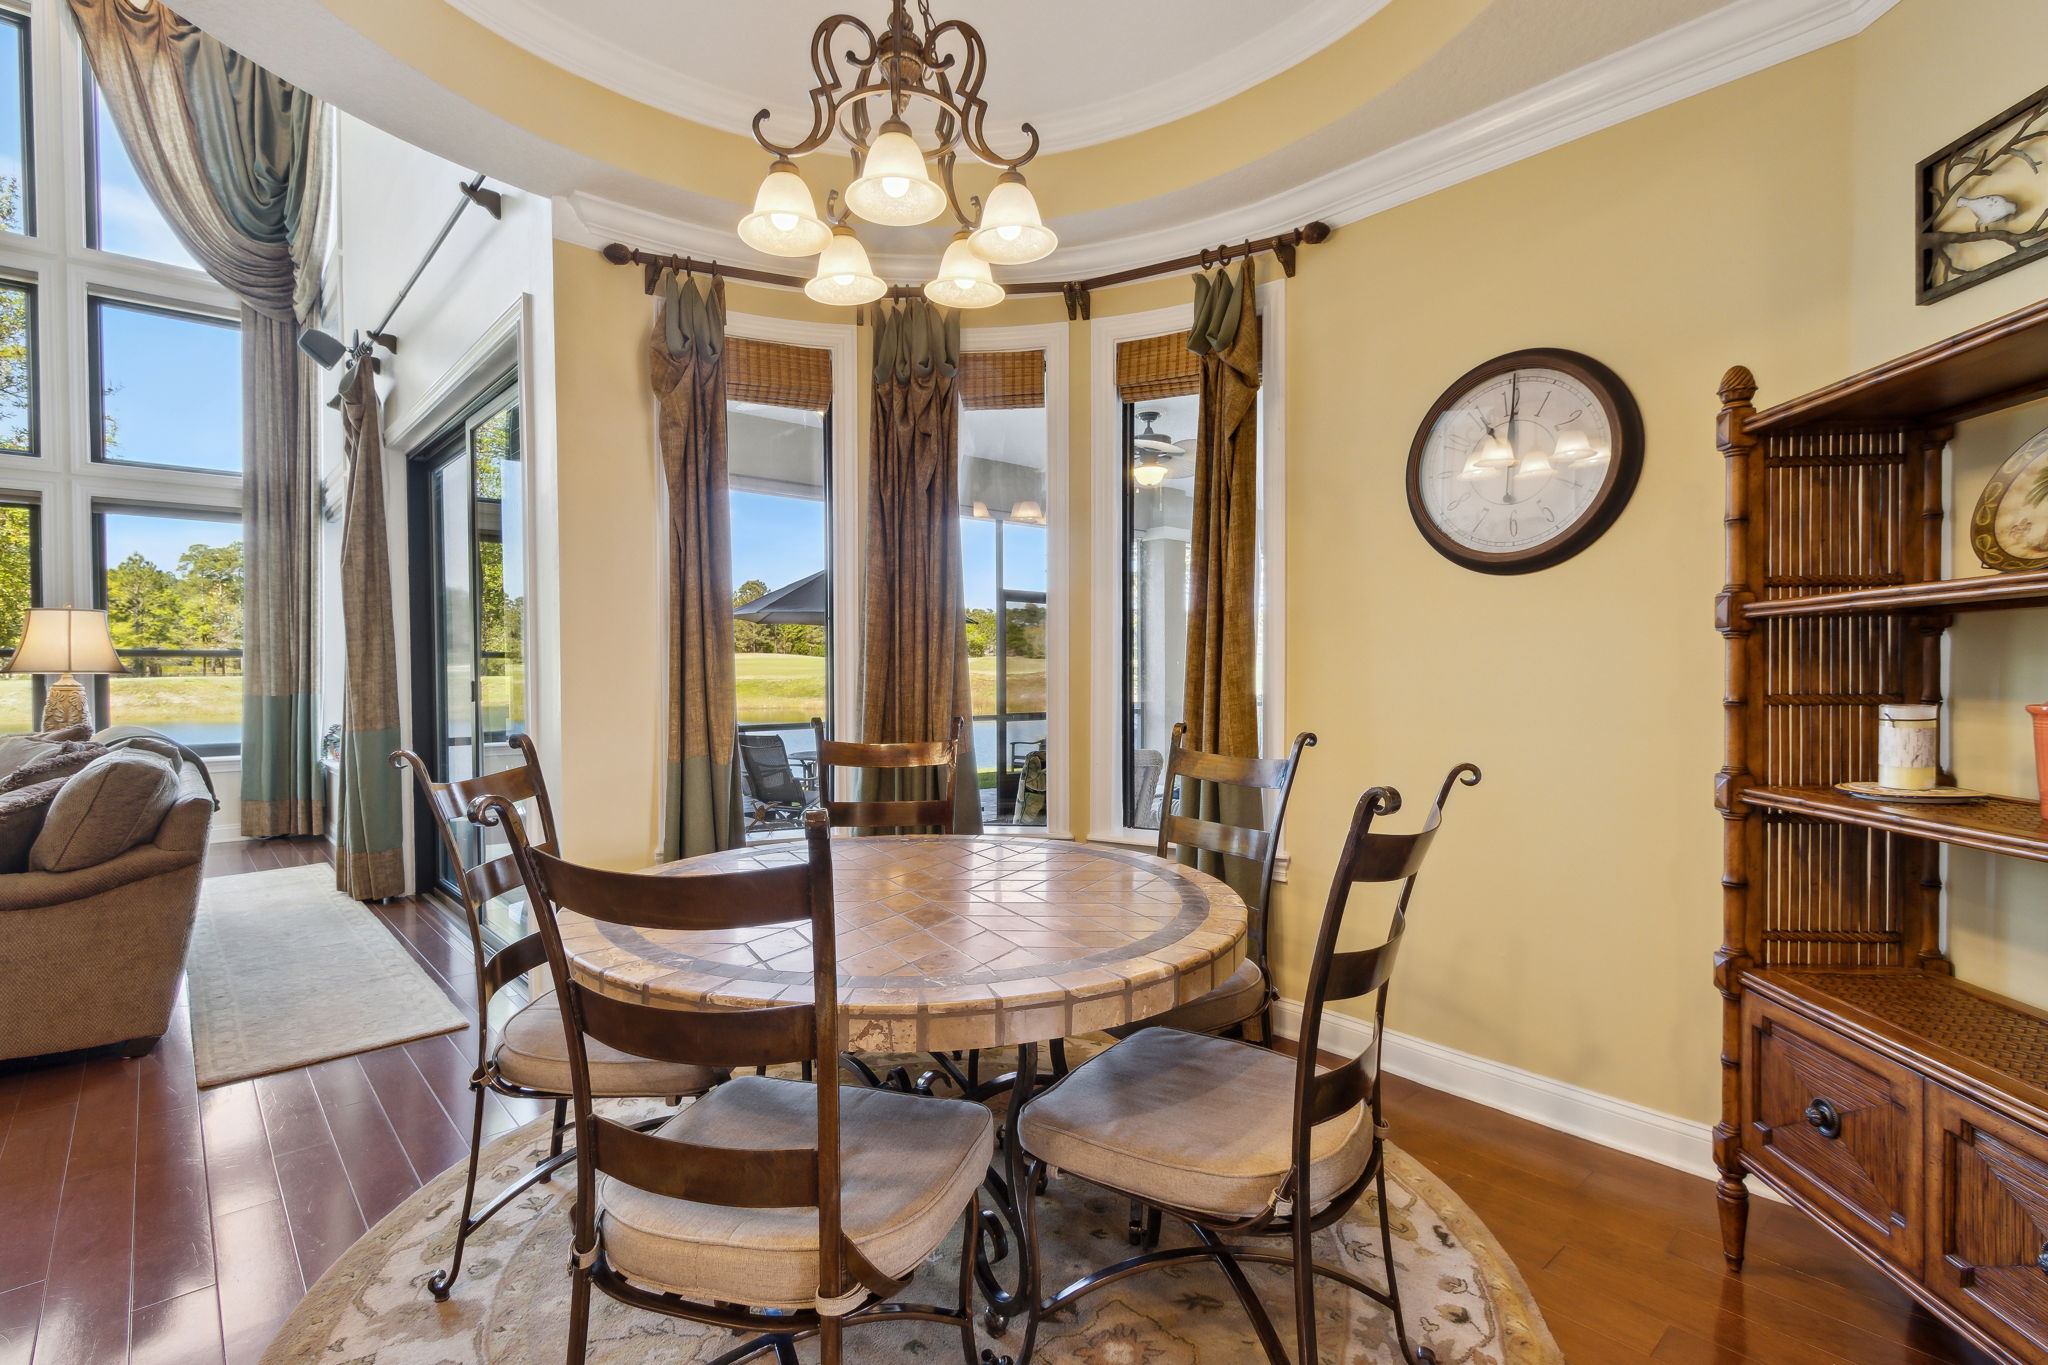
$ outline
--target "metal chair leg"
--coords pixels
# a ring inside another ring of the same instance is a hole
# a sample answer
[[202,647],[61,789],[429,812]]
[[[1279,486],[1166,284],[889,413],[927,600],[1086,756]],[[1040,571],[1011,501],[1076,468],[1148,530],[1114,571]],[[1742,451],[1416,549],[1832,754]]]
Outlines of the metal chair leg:
[[1375,1143],[1381,1147],[1374,1158],[1377,1165],[1376,1188],[1384,1265],[1386,1270],[1389,1310],[1393,1316],[1398,1346],[1404,1361],[1435,1362],[1434,1353],[1426,1346],[1419,1349],[1411,1348],[1407,1334],[1395,1263],[1388,1201],[1384,1145]]
[[[565,1097],[556,1099],[555,1104],[549,1152],[550,1159],[560,1156],[563,1150],[569,1100]],[[552,1171],[540,1176],[541,1183],[551,1183]]]
[[591,1287],[587,1272],[580,1268],[571,1268],[572,1283],[567,1365],[584,1365],[587,1351],[587,1340]]
[[1189,1224],[1197,1238],[1210,1252],[1247,1314],[1271,1365],[1289,1365],[1284,1347],[1268,1314],[1231,1251],[1206,1229],[1197,1224]]
[[[1310,1365],[1317,1361],[1317,1337],[1313,1235],[1307,1208],[1299,1208],[1293,1221],[1292,1240],[1297,1348],[1297,1359]],[[1403,1359],[1407,1358],[1404,1346]]]
[[486,1094],[482,1084],[472,1082],[472,1088],[475,1095],[475,1102],[465,1194],[456,1229],[456,1239],[450,1266],[434,1273],[428,1282],[429,1292],[436,1301],[447,1301],[460,1267],[468,1234],[477,1180]]

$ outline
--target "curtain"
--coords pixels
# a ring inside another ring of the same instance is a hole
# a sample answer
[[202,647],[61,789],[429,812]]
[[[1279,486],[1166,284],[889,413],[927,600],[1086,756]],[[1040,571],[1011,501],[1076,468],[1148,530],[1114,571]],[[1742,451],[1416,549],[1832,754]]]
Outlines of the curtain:
[[[969,718],[955,773],[955,833],[978,833],[982,825],[972,731],[959,522],[959,404],[955,381],[960,362],[959,320],[919,298],[879,306],[876,313],[871,473],[865,577],[867,626],[863,686],[863,742],[926,742],[946,739],[955,716]],[[877,799],[931,799],[942,790],[934,773],[912,769],[875,773],[868,778]]]
[[736,759],[736,706],[727,474],[724,291],[722,279],[702,285],[665,269],[660,281],[660,302],[649,346],[651,380],[658,411],[658,443],[665,483],[669,531],[669,691],[664,858],[674,859],[731,848],[744,842]]
[[348,668],[344,701],[340,796],[334,861],[339,889],[358,900],[377,899],[406,894],[403,860],[403,778],[389,758],[401,745],[399,703],[379,405],[370,364],[358,363],[343,374],[340,397],[348,472],[340,571]]
[[70,0],[101,95],[147,190],[187,249],[242,304],[244,525],[245,565],[242,832],[253,837],[323,832],[318,751],[317,464],[314,451],[317,380],[311,364],[296,348],[297,324],[318,309],[327,199],[325,109],[319,102],[218,43],[161,5],[135,6],[131,0]]
[[[1254,304],[1255,268],[1247,257],[1233,280],[1227,271],[1196,276],[1194,318],[1185,346],[1200,359],[1198,460],[1193,494],[1184,716],[1190,747],[1230,756],[1257,756],[1260,747],[1256,686],[1258,548],[1257,398],[1260,379],[1260,327]],[[1203,783],[1197,796],[1200,817],[1256,827],[1264,825],[1263,805],[1257,793]],[[1242,859],[1183,858],[1227,878],[1241,893],[1257,892],[1257,869]]]

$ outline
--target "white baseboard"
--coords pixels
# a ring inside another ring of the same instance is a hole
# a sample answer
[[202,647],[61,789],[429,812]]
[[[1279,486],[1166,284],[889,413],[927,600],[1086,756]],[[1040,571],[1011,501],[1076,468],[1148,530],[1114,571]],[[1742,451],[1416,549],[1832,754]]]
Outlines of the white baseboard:
[[[1389,1029],[1383,1061],[1386,1071],[1428,1087],[1710,1180],[1719,1175],[1712,1161],[1711,1125],[1695,1122]],[[1322,1048],[1345,1056],[1361,1053],[1371,1043],[1371,1024],[1333,1013],[1324,1014]],[[1282,998],[1275,1003],[1272,1020],[1279,1036],[1297,1039],[1302,1008],[1299,1002]],[[1764,1194],[1759,1182],[1751,1182],[1751,1192]]]

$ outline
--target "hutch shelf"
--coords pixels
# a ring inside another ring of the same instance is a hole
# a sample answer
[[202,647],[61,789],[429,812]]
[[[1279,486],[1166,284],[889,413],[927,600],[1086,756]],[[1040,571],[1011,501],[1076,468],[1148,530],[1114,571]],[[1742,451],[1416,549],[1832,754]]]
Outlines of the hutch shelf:
[[1739,366],[1722,378],[1718,445],[1725,457],[1727,585],[1717,600],[1717,625],[1726,642],[1726,756],[1715,790],[1724,836],[1724,942],[1714,966],[1724,1005],[1723,1116],[1714,1133],[1724,1253],[1739,1271],[1745,1244],[1748,1177],[1758,1178],[1831,1229],[1993,1358],[2018,1365],[2048,1359],[2048,1013],[1956,980],[1941,947],[1940,844],[2048,862],[2048,827],[2037,801],[2002,797],[1963,806],[1880,805],[1840,795],[1833,784],[1876,777],[1876,709],[1885,702],[1941,700],[1941,638],[1956,612],[2048,606],[2048,571],[1943,580],[1943,450],[1957,422],[2048,395],[2048,300],[1789,402],[1757,411],[1755,377]]

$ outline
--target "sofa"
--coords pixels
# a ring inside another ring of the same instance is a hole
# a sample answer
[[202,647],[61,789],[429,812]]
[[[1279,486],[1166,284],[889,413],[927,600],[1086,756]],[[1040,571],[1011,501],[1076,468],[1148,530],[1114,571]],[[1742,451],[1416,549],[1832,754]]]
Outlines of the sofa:
[[128,729],[89,736],[64,732],[0,738],[0,981],[0,1061],[118,1045],[132,1058],[147,1054],[167,1028],[179,989],[196,910],[215,801],[203,761],[164,738]]

